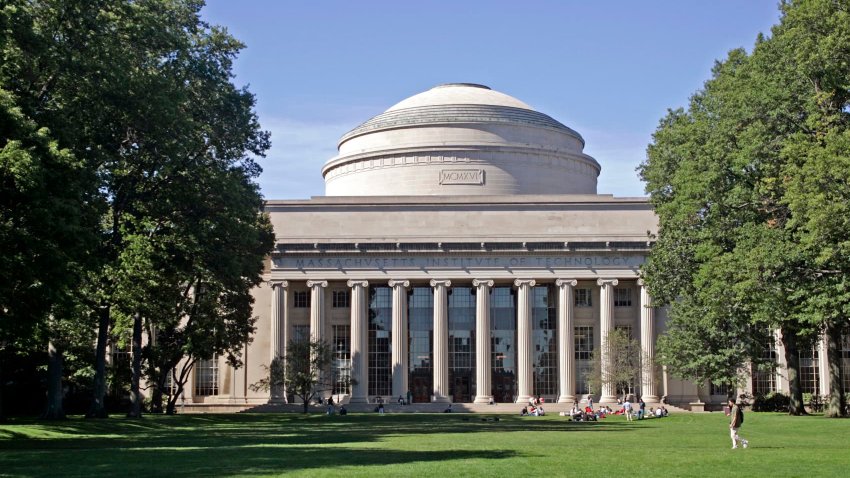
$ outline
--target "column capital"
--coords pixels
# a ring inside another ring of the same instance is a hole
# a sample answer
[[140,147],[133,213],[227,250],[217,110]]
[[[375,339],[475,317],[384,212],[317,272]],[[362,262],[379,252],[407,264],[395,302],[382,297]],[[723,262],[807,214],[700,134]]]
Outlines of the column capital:
[[431,280],[430,281],[430,286],[433,287],[443,286],[444,287],[450,287],[451,285],[451,281],[449,280],[439,280],[433,279]]
[[516,279],[514,282],[514,286],[519,287],[526,286],[533,287],[536,285],[536,281],[533,279]]
[[328,281],[324,280],[308,280],[306,283],[307,287],[310,288],[316,287],[316,286],[324,288],[328,286]]
[[271,288],[273,289],[278,287],[283,288],[287,288],[288,286],[288,281],[286,280],[270,280],[268,282]]
[[599,278],[597,281],[597,285],[602,286],[608,285],[613,286],[617,286],[619,282],[616,278],[612,279],[608,278]]
[[472,284],[475,287],[484,286],[489,287],[493,287],[495,281],[491,280],[479,279],[473,279]]
[[404,287],[402,288],[407,288],[410,286],[410,282],[407,280],[402,280],[392,279],[388,281],[388,286],[393,288],[399,286]]
[[347,282],[347,286],[352,288],[357,286],[362,287],[368,287],[369,283],[368,281],[364,280],[348,280]]
[[637,285],[644,287],[646,284],[645,279],[641,277],[637,279]]
[[567,286],[574,287],[577,285],[578,281],[575,279],[557,279],[555,283],[556,287],[562,287]]

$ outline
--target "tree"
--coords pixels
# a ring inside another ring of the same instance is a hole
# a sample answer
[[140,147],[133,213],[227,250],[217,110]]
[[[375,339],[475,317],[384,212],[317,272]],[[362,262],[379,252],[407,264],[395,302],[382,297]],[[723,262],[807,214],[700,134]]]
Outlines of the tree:
[[[653,373],[654,365],[642,351],[639,341],[632,339],[624,329],[613,329],[602,340],[602,348],[593,351],[591,357],[592,367],[587,373],[585,379],[591,391],[598,394],[604,387],[609,386],[618,394],[622,394],[624,398],[635,392],[635,385],[640,383],[644,372]],[[607,358],[608,366],[603,374],[602,360]]]
[[[23,109],[54,132],[57,144],[78,159],[82,170],[97,179],[91,204],[100,205],[101,221],[90,229],[100,240],[88,252],[100,261],[79,284],[80,296],[97,322],[87,327],[97,329],[93,404],[88,416],[105,417],[106,347],[111,334],[138,338],[144,320],[158,322],[170,320],[143,310],[151,300],[163,301],[153,293],[203,280],[205,288],[225,291],[224,303],[244,309],[238,313],[207,314],[222,321],[238,316],[242,322],[240,343],[244,343],[251,323],[248,289],[255,285],[262,264],[261,256],[272,249],[268,221],[260,214],[261,198],[254,181],[261,171],[254,159],[269,148],[268,133],[261,130],[253,111],[254,96],[232,84],[232,60],[243,46],[223,30],[200,21],[202,2],[189,0],[115,0],[96,2],[81,0],[17,2],[9,29],[15,49],[4,48],[3,87],[12,92]],[[161,284],[145,283],[136,287],[126,278],[149,276],[169,253],[179,257]],[[138,405],[138,384],[142,363],[134,362],[133,391]],[[226,272],[228,253],[237,256],[241,269]],[[221,214],[211,218],[199,213],[209,205],[221,208]],[[213,251],[223,254],[220,268],[207,260]],[[177,296],[171,294],[171,313],[180,313]],[[231,234],[245,234],[246,239],[222,237]],[[151,309],[164,314],[161,304]],[[160,257],[140,257],[149,252]],[[217,330],[231,330],[222,324]]]
[[[772,29],[772,38],[759,37],[751,55],[736,49],[714,67],[712,78],[692,97],[687,110],[670,111],[661,122],[639,171],[659,217],[659,236],[643,274],[658,303],[671,305],[672,327],[659,349],[679,375],[735,378],[745,360],[757,360],[767,329],[781,329],[792,392],[790,413],[804,413],[797,367],[797,342],[824,332],[833,344],[847,325],[850,300],[846,238],[850,227],[845,215],[850,194],[847,185],[850,66],[844,59],[850,55],[850,4],[847,0],[782,1],[782,21]],[[830,356],[833,397],[828,414],[837,415],[843,399],[838,353]]]
[[303,413],[308,413],[309,403],[318,397],[322,397],[327,392],[332,391],[337,378],[332,373],[333,351],[330,345],[325,341],[311,339],[307,340],[293,340],[288,343],[284,356],[275,358],[267,369],[269,375],[251,386],[252,390],[259,390],[268,391],[274,388],[285,388],[286,392],[299,398],[303,404]]

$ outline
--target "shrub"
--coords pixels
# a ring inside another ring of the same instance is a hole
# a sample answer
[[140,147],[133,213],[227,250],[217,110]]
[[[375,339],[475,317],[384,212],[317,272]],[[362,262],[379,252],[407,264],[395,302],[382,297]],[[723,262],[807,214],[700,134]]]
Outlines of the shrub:
[[780,392],[772,392],[765,395],[759,395],[754,397],[752,409],[753,411],[762,412],[787,412],[790,401],[790,397]]

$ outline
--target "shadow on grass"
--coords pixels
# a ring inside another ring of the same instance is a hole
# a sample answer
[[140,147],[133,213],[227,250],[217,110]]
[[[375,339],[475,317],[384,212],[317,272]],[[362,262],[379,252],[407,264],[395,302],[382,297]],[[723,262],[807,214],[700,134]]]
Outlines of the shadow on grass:
[[[73,419],[59,422],[20,421],[0,427],[0,472],[33,476],[58,473],[65,475],[133,475],[156,469],[174,477],[207,474],[256,474],[351,465],[390,465],[414,462],[431,462],[451,460],[499,460],[518,456],[516,450],[462,450],[458,449],[421,451],[381,448],[381,441],[388,437],[463,434],[466,438],[446,437],[446,444],[451,440],[476,441],[475,433],[635,431],[635,426],[621,422],[571,423],[554,417],[543,419],[500,416],[498,422],[487,416],[427,414],[381,416],[368,414],[341,416],[309,415],[240,414],[200,416],[149,416],[141,420],[112,419],[104,420]],[[62,463],[62,470],[53,469],[54,463]]]

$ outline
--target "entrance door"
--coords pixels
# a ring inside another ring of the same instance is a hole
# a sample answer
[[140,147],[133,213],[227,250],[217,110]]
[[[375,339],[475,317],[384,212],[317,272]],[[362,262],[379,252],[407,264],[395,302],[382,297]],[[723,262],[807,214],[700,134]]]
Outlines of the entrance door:
[[516,376],[512,373],[494,373],[492,377],[492,393],[494,397],[494,401],[498,403],[512,403],[516,394]]
[[411,387],[412,399],[414,403],[426,403],[430,402],[431,395],[433,387],[432,386],[432,377],[421,375],[413,375],[411,381]]
[[453,377],[452,392],[454,402],[463,403],[468,403],[472,401],[471,388],[471,381],[469,375],[456,375]]

